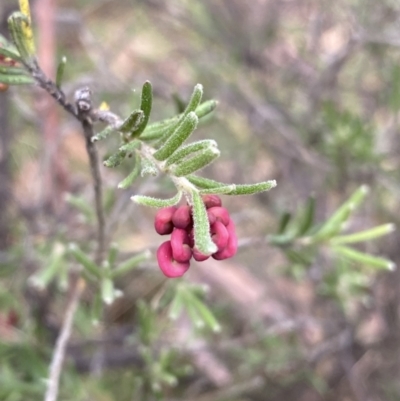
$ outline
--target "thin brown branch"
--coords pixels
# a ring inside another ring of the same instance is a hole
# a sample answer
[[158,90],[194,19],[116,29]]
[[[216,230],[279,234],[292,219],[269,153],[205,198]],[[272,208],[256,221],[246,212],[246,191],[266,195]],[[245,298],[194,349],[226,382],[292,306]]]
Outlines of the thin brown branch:
[[52,360],[50,365],[50,369],[47,388],[44,401],[56,401],[58,396],[59,381],[66,352],[67,345],[71,334],[74,317],[80,299],[85,287],[85,281],[81,277],[75,280],[73,285],[71,297],[65,313],[63,324],[54,349]]

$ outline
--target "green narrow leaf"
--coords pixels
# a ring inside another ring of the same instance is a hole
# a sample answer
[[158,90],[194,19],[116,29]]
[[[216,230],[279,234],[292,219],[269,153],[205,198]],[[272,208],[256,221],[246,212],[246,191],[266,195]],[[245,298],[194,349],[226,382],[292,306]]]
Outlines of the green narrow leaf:
[[0,83],[2,83],[10,85],[24,85],[31,84],[35,83],[34,79],[29,76],[25,75],[15,75],[11,74],[9,75],[0,73]]
[[354,192],[349,199],[340,206],[333,214],[321,227],[319,231],[312,237],[312,241],[318,241],[326,239],[340,232],[343,223],[348,219],[350,215],[361,203],[370,190],[367,185],[363,185]]
[[53,280],[60,271],[60,267],[63,261],[64,255],[64,246],[57,242],[54,247],[52,253],[49,264],[42,269],[38,272],[31,276],[29,280],[31,284],[39,288],[43,289],[47,287],[49,283]]
[[203,319],[198,310],[193,302],[193,297],[185,297],[185,308],[188,315],[193,325],[197,328],[202,328],[206,325]]
[[21,61],[21,59],[18,53],[18,50],[10,43],[0,34],[0,55],[13,60],[17,61]]
[[105,139],[111,134],[118,131],[117,130],[114,126],[107,126],[106,128],[99,133],[92,137],[91,140],[93,142],[99,141],[100,140]]
[[148,250],[145,251],[128,259],[120,264],[114,269],[111,272],[111,277],[114,278],[122,276],[129,272],[135,268],[141,263],[151,258],[151,252]]
[[250,184],[240,185],[236,184],[236,189],[227,195],[249,195],[267,191],[273,188],[277,185],[275,180],[270,180],[268,181],[254,184]]
[[209,100],[204,102],[197,107],[195,111],[199,119],[200,119],[206,116],[212,112],[216,107],[218,104],[218,102],[214,100]]
[[124,120],[122,124],[117,130],[123,133],[128,133],[133,131],[139,127],[139,126],[142,122],[145,116],[143,111],[141,110],[135,110],[130,114],[128,118]]
[[358,232],[353,234],[338,236],[331,239],[330,243],[334,245],[355,243],[368,241],[392,233],[396,228],[394,224],[384,224],[370,229]]
[[4,65],[0,64],[0,74],[9,75],[20,75],[29,76],[26,70],[22,68],[13,66]]
[[195,245],[198,250],[205,255],[210,255],[217,251],[217,247],[212,241],[210,234],[210,229],[208,217],[206,209],[204,204],[200,195],[196,190],[191,193],[193,205],[194,235],[194,239]]
[[119,149],[120,152],[126,152],[127,154],[131,153],[136,149],[140,148],[141,144],[141,141],[137,140],[133,140],[121,146]]
[[20,12],[14,12],[8,19],[8,25],[10,34],[14,44],[16,47],[21,57],[25,62],[29,62],[34,53],[32,51],[31,45],[28,39],[25,34],[26,26],[29,26],[29,19],[25,15]]
[[310,196],[307,202],[307,203],[299,221],[296,236],[301,236],[305,234],[311,227],[313,223],[314,219],[315,209],[315,198]]
[[278,228],[278,234],[283,234],[288,226],[289,223],[292,217],[291,213],[287,212],[284,212],[280,218]]
[[217,158],[220,156],[220,152],[218,148],[212,148],[210,149],[206,149],[201,152],[199,152],[192,157],[184,160],[178,163],[170,168],[171,172],[177,177],[186,176],[202,169],[213,162]]
[[182,196],[182,192],[179,191],[173,198],[167,199],[161,199],[145,196],[140,195],[136,195],[131,197],[131,200],[138,204],[153,207],[160,208],[172,206],[178,204]]
[[351,261],[365,265],[367,265],[378,269],[393,270],[397,267],[392,261],[379,257],[378,257],[358,251],[352,248],[347,247],[343,246],[335,246],[331,248],[336,254],[341,256]]
[[91,306],[92,306],[91,311],[91,316],[92,324],[97,326],[101,320],[102,318],[103,308],[102,303],[101,296],[99,292],[95,292],[94,299]]
[[236,189],[236,185],[234,184],[230,184],[232,185],[227,185],[209,189],[203,189],[198,192],[202,195],[213,194],[229,194]]
[[171,320],[177,320],[180,316],[182,312],[184,305],[184,299],[181,294],[181,292],[177,290],[175,294],[174,298],[169,308],[169,310],[168,315]]
[[56,86],[59,88],[61,88],[63,79],[64,77],[65,65],[66,67],[67,60],[66,56],[62,56],[62,57],[58,65],[56,75]]
[[173,136],[177,128],[180,126],[190,113],[195,113],[198,122],[198,118],[195,112],[201,101],[203,93],[203,88],[201,84],[197,84],[194,89],[193,93],[185,110],[179,118],[176,124],[172,125],[166,129],[158,142],[157,141],[156,147],[162,146],[171,136]]
[[118,188],[123,189],[130,187],[135,180],[139,175],[141,168],[141,164],[139,156],[135,155],[135,164],[133,169],[131,173],[124,179],[118,184]]
[[91,277],[100,278],[102,277],[102,272],[100,268],[83,252],[82,252],[76,244],[72,243],[69,247],[69,251],[82,266],[87,272],[89,272]]
[[173,153],[166,161],[166,166],[169,166],[180,161],[181,160],[191,154],[203,150],[211,148],[217,148],[217,143],[213,140],[202,140],[189,144],[185,145],[180,148]]
[[161,148],[153,154],[155,159],[161,161],[165,160],[173,154],[188,138],[196,128],[198,122],[198,118],[194,112],[190,112],[182,121],[177,127],[176,129]]
[[[184,115],[183,114],[157,122],[148,125],[143,133],[140,138],[143,140],[152,140],[157,139],[164,136],[166,133],[171,131],[172,128],[178,124],[179,120]],[[217,105],[217,101],[213,100],[208,101],[204,102],[198,106],[195,112],[199,119],[203,118],[213,111]]]
[[142,134],[146,127],[148,123],[151,112],[153,95],[152,92],[152,86],[150,82],[146,81],[142,87],[141,102],[140,108],[144,114],[142,121],[131,131],[131,137],[138,137]]
[[213,331],[215,332],[219,332],[221,331],[221,327],[219,323],[209,308],[199,299],[195,296],[192,296],[191,298],[193,306],[194,306],[206,325]]
[[114,285],[113,281],[109,278],[108,277],[104,277],[101,282],[101,295],[102,299],[105,304],[110,305],[114,302],[115,298],[115,292]]
[[109,265],[111,269],[112,268],[114,267],[119,250],[119,247],[117,243],[111,243],[109,250],[107,260]]
[[66,202],[68,203],[77,209],[84,215],[87,220],[87,221],[92,222],[94,221],[95,217],[94,211],[91,205],[83,198],[82,197],[73,195],[74,194],[67,193],[65,197]]
[[193,184],[200,188],[205,189],[223,187],[229,184],[218,182],[217,181],[201,177],[194,175],[189,175],[185,178],[187,179]]
[[103,162],[103,164],[105,167],[114,168],[118,166],[122,163],[125,158],[128,152],[119,150],[114,154],[112,155],[107,159]]

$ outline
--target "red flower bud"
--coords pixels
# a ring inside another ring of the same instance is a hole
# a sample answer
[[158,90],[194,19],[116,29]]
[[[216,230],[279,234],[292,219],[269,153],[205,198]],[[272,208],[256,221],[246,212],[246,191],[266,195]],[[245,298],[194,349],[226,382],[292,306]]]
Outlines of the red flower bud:
[[209,208],[217,206],[218,207],[222,205],[222,202],[220,198],[216,195],[209,194],[207,195],[203,195],[202,198],[206,208],[208,209]]
[[219,221],[216,221],[210,228],[210,234],[211,232],[213,242],[214,242],[218,249],[218,251],[223,251],[221,250],[225,249],[228,244],[229,236],[228,230],[227,229],[223,223]]
[[157,256],[158,264],[161,270],[166,277],[173,278],[180,277],[188,270],[190,266],[190,262],[182,263],[177,262],[173,259],[171,241],[167,241],[160,245],[157,251]]
[[182,205],[177,209],[172,218],[173,225],[177,228],[184,229],[188,228],[192,223],[192,221],[191,208],[187,205]]
[[230,221],[227,227],[226,226],[229,236],[228,243],[225,249],[224,249],[213,254],[212,257],[217,260],[221,260],[233,257],[236,254],[237,250],[237,238],[235,229],[235,225],[231,219]]
[[228,210],[222,207],[213,207],[208,209],[209,221],[211,217],[211,215],[214,215],[216,220],[216,221],[220,221],[226,226],[229,224],[230,220],[230,218]]
[[157,233],[161,235],[166,235],[172,233],[174,227],[172,222],[172,218],[177,208],[173,206],[174,207],[169,207],[161,209],[157,212],[155,219],[154,226]]
[[181,263],[189,262],[192,256],[192,250],[189,245],[189,236],[187,232],[183,229],[175,228],[172,233],[171,237],[171,241],[172,253],[174,260]]

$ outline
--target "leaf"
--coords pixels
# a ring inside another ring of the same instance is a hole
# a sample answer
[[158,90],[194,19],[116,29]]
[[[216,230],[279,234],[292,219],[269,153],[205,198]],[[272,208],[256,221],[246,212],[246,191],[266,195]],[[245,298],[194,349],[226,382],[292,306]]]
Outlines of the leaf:
[[4,74],[0,73],[0,83],[2,83],[10,85],[24,85],[31,84],[35,83],[35,80],[29,76],[25,75],[8,74]]
[[[139,139],[147,141],[157,139],[163,136],[175,126],[183,115],[183,114],[157,122],[151,124],[146,127],[146,129]],[[217,101],[213,100],[208,101],[204,102],[198,106],[195,112],[199,120],[207,115],[213,111],[217,105]]]
[[74,194],[67,193],[65,197],[66,202],[68,203],[77,209],[86,217],[87,221],[92,222],[94,221],[95,217],[95,215],[92,206],[83,198],[82,197],[73,195]]
[[177,290],[174,297],[169,309],[168,315],[171,320],[177,320],[181,314],[184,306],[184,299],[180,291]]
[[138,204],[153,207],[160,208],[172,206],[178,204],[182,196],[182,192],[179,191],[173,198],[167,199],[161,199],[140,195],[136,195],[131,197],[131,200]]
[[207,189],[203,189],[198,192],[202,195],[213,194],[229,194],[236,189],[236,185],[234,184],[230,184],[232,185],[227,185],[213,188]]
[[211,330],[215,332],[219,332],[221,331],[221,327],[219,323],[215,317],[210,309],[199,299],[196,296],[192,295],[191,300],[193,305],[196,309],[198,313],[201,317],[204,322]]
[[171,172],[177,177],[186,176],[202,169],[213,162],[217,158],[220,156],[220,152],[218,148],[209,148],[211,149],[206,149],[201,152],[199,152],[192,157],[184,160],[178,163],[170,168]]
[[65,67],[67,62],[67,60],[66,56],[63,56],[60,61],[57,68],[56,77],[56,86],[59,88],[61,88],[62,83],[64,76]]
[[41,289],[46,288],[49,284],[55,277],[60,270],[60,267],[63,262],[64,254],[65,256],[64,249],[65,249],[63,245],[59,243],[56,243],[53,248],[51,256],[48,265],[30,277],[29,282],[33,285]]
[[0,55],[11,59],[16,61],[20,61],[20,57],[17,50],[14,45],[11,44],[4,36],[0,34]]
[[236,189],[230,193],[227,194],[229,195],[249,195],[267,191],[273,188],[277,185],[275,180],[269,180],[269,181],[257,183],[255,184],[236,184]]
[[89,277],[94,278],[101,278],[102,276],[102,270],[83,252],[82,252],[76,244],[72,243],[71,245],[70,243],[68,250],[82,266],[89,274]]
[[367,265],[379,269],[390,270],[394,270],[397,266],[391,261],[386,259],[361,252],[349,247],[341,246],[335,246],[331,248],[336,254],[341,256],[351,261],[365,265]]
[[330,243],[334,245],[355,243],[368,241],[392,233],[396,228],[394,224],[385,224],[373,228],[368,230],[361,231],[353,234],[338,236],[331,239]]
[[142,134],[146,127],[148,123],[151,112],[153,95],[152,94],[152,86],[150,82],[146,81],[142,88],[141,100],[141,104],[140,108],[144,114],[143,118],[139,124],[131,132],[131,137],[138,137]]
[[301,236],[305,234],[311,227],[314,220],[315,206],[315,198],[310,196],[308,200],[304,210],[301,215],[298,223],[296,232],[296,236]]
[[130,258],[120,264],[114,269],[110,273],[112,278],[120,277],[121,276],[129,272],[135,268],[141,263],[144,261],[148,260],[151,256],[151,251],[147,250],[143,252]]
[[178,125],[176,129],[169,138],[168,138],[163,146],[153,154],[155,159],[161,161],[165,160],[173,154],[184,142],[192,133],[196,129],[198,122],[198,118],[194,112],[190,112],[188,115],[183,118],[182,122]]
[[94,142],[104,139],[105,139],[111,134],[118,131],[117,130],[114,126],[109,125],[111,126],[108,126],[103,130],[102,131],[91,138],[91,141]]
[[20,55],[22,60],[27,63],[30,63],[35,53],[35,49],[33,39],[33,34],[30,25],[30,21],[28,17],[24,14],[20,12],[14,12],[8,19],[8,25],[10,34],[12,38],[13,42],[17,49]]
[[355,191],[347,201],[345,201],[321,227],[310,239],[314,242],[324,240],[340,232],[342,225],[349,217],[352,211],[354,211],[361,203],[369,191],[368,186],[364,185]]
[[131,173],[123,180],[118,184],[118,188],[123,189],[125,189],[132,185],[132,184],[139,175],[141,167],[141,162],[139,156],[135,155],[135,164],[133,169]]
[[128,118],[124,120],[122,124],[117,130],[123,133],[129,133],[137,129],[142,122],[145,116],[143,111],[141,110],[135,110],[130,114]]
[[107,159],[103,162],[103,164],[105,167],[114,168],[118,166],[122,163],[125,158],[128,152],[119,150],[114,154],[112,155]]
[[289,223],[292,217],[291,213],[287,212],[286,212],[281,215],[279,222],[278,230],[278,234],[283,234],[288,226]]
[[114,285],[113,281],[109,278],[108,277],[104,277],[101,282],[101,295],[102,299],[105,304],[110,305],[114,302],[115,298],[115,292]]
[[[203,93],[203,88],[201,84],[197,84],[194,89],[192,95],[186,108],[184,112],[180,116],[178,121],[170,126],[166,129],[158,142],[157,141],[156,147],[162,146],[175,132],[178,127],[179,127],[189,114],[193,113],[197,116],[195,112],[201,101]],[[198,117],[197,120],[198,122]]]
[[188,144],[175,151],[166,161],[166,166],[169,166],[180,161],[189,155],[203,150],[217,147],[216,141],[212,140],[203,140]]
[[210,229],[208,217],[206,209],[204,204],[200,195],[196,190],[191,193],[192,199],[194,227],[194,238],[195,246],[202,254],[206,255],[210,255],[217,251],[217,247],[212,241],[210,234]]

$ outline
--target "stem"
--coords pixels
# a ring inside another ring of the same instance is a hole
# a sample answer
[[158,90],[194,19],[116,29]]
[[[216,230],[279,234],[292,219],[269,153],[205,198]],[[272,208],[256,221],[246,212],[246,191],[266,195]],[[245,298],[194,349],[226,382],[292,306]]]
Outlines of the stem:
[[101,175],[99,165],[99,159],[97,149],[91,139],[94,135],[93,125],[89,119],[84,119],[82,122],[86,145],[86,149],[89,157],[90,168],[93,181],[95,198],[95,204],[98,228],[97,231],[97,249],[95,257],[95,261],[98,265],[103,261],[105,250],[105,220],[103,207],[102,184]]
[[50,366],[50,370],[47,388],[44,401],[56,401],[58,396],[59,383],[62,367],[66,352],[67,345],[71,334],[73,322],[76,310],[78,306],[80,298],[85,288],[85,282],[83,278],[78,278],[73,286],[70,300],[65,313],[63,324],[54,349],[52,360]]

